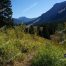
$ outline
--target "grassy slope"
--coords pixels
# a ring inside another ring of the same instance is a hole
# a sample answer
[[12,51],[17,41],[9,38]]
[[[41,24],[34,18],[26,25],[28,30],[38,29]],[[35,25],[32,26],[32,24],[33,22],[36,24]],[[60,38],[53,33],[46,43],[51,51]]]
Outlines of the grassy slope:
[[[44,63],[43,59],[40,58],[45,58],[42,56],[46,56],[49,55],[51,58],[53,62],[53,57],[57,62],[57,58],[59,62],[61,58],[63,63],[64,62],[65,62],[64,54],[66,53],[65,48],[62,47],[62,45],[58,45],[58,44],[46,39],[39,37],[34,35],[26,34],[23,32],[22,27],[15,27],[15,29],[11,28],[6,29],[8,30],[4,30],[6,31],[0,30],[0,53],[1,61],[4,62],[9,62],[11,60],[15,61],[14,62],[14,66],[27,66],[25,65],[29,66],[31,63],[33,66],[41,66],[41,64],[40,63]],[[57,65],[60,66],[62,65]],[[39,65],[37,64],[39,63]],[[41,59],[41,62],[40,61]]]

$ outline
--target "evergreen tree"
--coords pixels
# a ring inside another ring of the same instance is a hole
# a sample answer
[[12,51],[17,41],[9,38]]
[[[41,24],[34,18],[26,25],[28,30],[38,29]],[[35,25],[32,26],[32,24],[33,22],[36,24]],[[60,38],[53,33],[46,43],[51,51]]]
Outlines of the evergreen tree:
[[34,34],[34,30],[33,26],[30,26],[29,31],[30,34]]
[[4,25],[11,25],[12,23],[12,11],[11,6],[12,8],[11,4],[11,0],[0,0],[0,27],[2,27]]

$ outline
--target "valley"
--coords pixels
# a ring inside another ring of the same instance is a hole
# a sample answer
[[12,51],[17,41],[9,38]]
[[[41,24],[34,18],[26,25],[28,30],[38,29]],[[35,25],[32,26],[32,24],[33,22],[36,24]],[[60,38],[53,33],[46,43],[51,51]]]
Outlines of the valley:
[[[44,1],[37,0],[39,1],[31,0],[32,1],[28,0],[22,0],[20,1],[16,0],[10,1],[12,0],[1,0],[0,3],[0,66],[66,66],[66,1],[62,1],[62,2],[58,0],[54,1],[55,0],[51,1],[51,4],[55,4],[49,9],[50,5],[51,6],[49,1],[47,1],[47,2],[43,0]],[[29,18],[30,16],[32,18]],[[29,17],[27,17],[28,15]],[[23,16],[24,15],[26,16]],[[19,17],[20,16],[22,17]]]

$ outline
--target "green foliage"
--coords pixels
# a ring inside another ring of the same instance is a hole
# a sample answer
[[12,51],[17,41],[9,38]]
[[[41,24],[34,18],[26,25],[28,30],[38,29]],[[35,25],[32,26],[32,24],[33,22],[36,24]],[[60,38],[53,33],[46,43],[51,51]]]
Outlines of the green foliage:
[[66,59],[64,57],[64,52],[62,48],[53,46],[54,45],[49,44],[45,46],[44,47],[44,48],[41,47],[34,59],[32,61],[32,66],[65,66],[66,65],[65,61],[66,63]]
[[39,37],[36,35],[31,35],[27,33],[25,35],[24,28],[25,30],[25,26],[19,25],[21,26],[15,26],[14,28],[10,28],[12,27],[5,29],[7,30],[2,31],[4,30],[1,28],[0,33],[0,66],[2,66],[2,64],[3,64],[10,61],[15,61],[13,60],[21,62],[22,61],[23,61],[28,54],[31,55],[32,52],[33,54],[34,52],[35,56],[32,61],[32,66],[45,66],[43,65],[49,66],[47,65],[51,66],[55,66],[53,65],[58,66],[64,66],[64,65],[66,61],[64,57],[64,55],[66,52],[64,48],[61,47],[63,46],[58,45],[60,46],[57,45],[56,47],[56,44],[46,39]]
[[11,0],[0,0],[0,10],[3,10],[1,11],[0,12],[0,27],[4,25],[11,25],[12,23],[12,11],[11,4]]
[[65,28],[64,23],[59,23],[57,27],[57,30],[60,31],[64,29]]

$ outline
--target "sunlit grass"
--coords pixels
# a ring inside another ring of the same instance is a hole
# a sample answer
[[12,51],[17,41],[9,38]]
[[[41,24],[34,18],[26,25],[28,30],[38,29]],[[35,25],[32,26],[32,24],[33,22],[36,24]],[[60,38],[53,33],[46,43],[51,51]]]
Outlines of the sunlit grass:
[[[66,53],[65,49],[60,45],[55,44],[55,43],[49,40],[42,38],[36,35],[30,35],[30,34],[24,32],[23,28],[24,29],[24,27],[21,26],[18,26],[14,28],[8,28],[8,29],[6,29],[5,31],[0,31],[0,57],[1,58],[0,61],[5,62],[6,63],[7,61],[9,61],[9,60],[15,60],[15,61],[23,61],[24,59],[27,56],[27,54],[29,54],[33,52],[35,53],[35,55],[33,61],[32,61],[32,66],[44,66],[44,64],[46,64],[47,63],[47,65],[46,66],[53,66],[53,65],[55,66],[61,66],[61,65],[64,66],[64,65],[61,64],[61,62],[63,62],[63,64],[65,64],[65,60],[64,60],[65,58],[64,58],[64,55]],[[53,65],[50,65],[50,64],[53,64]],[[54,65],[55,63],[56,65]],[[47,62],[50,62],[50,63]],[[47,60],[47,59],[49,59]],[[46,60],[46,61],[45,60]],[[48,65],[49,64],[49,65]]]

